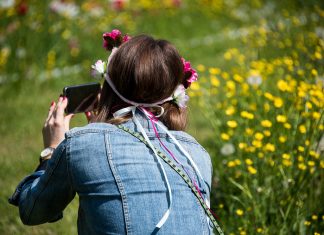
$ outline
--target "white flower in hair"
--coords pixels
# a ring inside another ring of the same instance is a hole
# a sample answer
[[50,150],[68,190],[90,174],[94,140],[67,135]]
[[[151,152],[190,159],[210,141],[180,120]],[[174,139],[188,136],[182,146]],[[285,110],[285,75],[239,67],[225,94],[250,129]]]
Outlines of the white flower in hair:
[[101,79],[103,76],[105,72],[106,68],[107,67],[106,62],[102,61],[103,60],[98,60],[95,64],[91,66],[91,74],[94,78],[99,79]]
[[184,86],[181,83],[176,89],[173,94],[172,97],[175,103],[181,108],[185,108],[186,106],[186,104],[189,99],[190,98],[186,95],[185,90],[186,90]]

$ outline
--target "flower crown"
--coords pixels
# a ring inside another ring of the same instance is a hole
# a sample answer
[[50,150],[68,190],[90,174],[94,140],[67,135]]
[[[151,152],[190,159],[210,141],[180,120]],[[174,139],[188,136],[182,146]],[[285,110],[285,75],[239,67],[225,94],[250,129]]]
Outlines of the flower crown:
[[[124,35],[117,29],[115,29],[110,32],[103,33],[103,47],[108,51],[112,51],[108,58],[107,62],[101,60],[97,60],[95,64],[91,66],[91,74],[94,78],[99,79],[104,78],[107,71],[108,65],[111,58],[121,44],[126,42],[131,38],[128,34]],[[190,62],[185,60],[184,58],[181,58],[183,64],[183,68],[185,79],[184,84],[178,85],[172,95],[170,100],[174,102],[181,108],[185,108],[186,104],[189,99],[185,92],[186,89],[190,87],[191,83],[197,81],[198,77],[196,70],[192,68]]]

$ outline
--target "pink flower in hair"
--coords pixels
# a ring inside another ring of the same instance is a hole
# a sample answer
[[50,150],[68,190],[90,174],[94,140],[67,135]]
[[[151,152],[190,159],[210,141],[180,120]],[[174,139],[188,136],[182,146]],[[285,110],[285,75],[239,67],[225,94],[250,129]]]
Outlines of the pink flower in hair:
[[104,33],[103,35],[104,39],[105,37],[109,37],[113,39],[114,40],[115,40],[119,37],[121,36],[121,32],[119,30],[115,29],[113,30],[109,33]]
[[115,47],[119,47],[123,41],[123,39],[120,31],[116,29],[115,29],[110,32],[107,32],[103,34],[103,38],[104,42],[103,43],[103,47],[107,49],[105,50],[111,50]]
[[184,86],[187,90],[188,87],[190,87],[191,83],[197,81],[198,77],[198,74],[195,69],[192,68],[190,62],[185,60],[184,58],[181,58],[182,60],[186,82],[184,85]]
[[126,42],[132,38],[130,36],[126,34],[127,35],[124,35],[123,39],[123,43]]

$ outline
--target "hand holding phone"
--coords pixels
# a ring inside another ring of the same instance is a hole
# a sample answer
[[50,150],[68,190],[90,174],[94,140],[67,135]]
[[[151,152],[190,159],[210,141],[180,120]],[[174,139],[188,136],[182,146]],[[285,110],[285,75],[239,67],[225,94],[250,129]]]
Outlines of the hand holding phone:
[[89,84],[84,84],[64,87],[63,91],[63,95],[68,98],[68,104],[65,110],[66,114],[75,113],[81,113],[86,112],[93,111],[98,101],[98,95],[100,92],[101,88],[100,83],[87,83]]

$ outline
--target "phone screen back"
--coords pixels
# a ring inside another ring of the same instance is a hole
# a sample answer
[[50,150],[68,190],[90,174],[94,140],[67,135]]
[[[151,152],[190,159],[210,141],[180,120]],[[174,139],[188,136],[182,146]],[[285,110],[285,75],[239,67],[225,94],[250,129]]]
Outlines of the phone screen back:
[[66,113],[78,113],[92,111],[94,108],[97,101],[98,94],[100,91],[100,84],[98,83],[92,83],[90,84],[86,84],[82,85],[72,86],[64,88],[64,93],[65,95],[68,99],[68,105],[66,109]]

